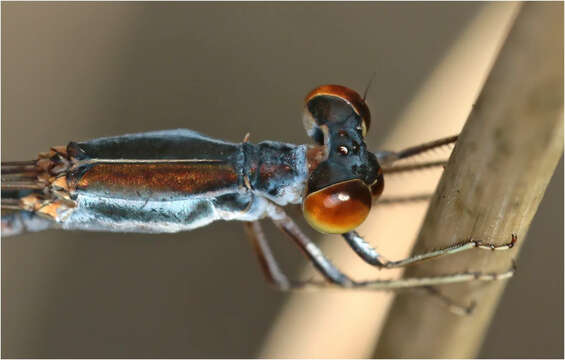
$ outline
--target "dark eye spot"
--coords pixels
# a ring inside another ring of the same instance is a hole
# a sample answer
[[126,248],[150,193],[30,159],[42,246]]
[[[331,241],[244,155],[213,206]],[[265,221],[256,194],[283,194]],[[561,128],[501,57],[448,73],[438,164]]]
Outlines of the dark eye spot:
[[349,153],[349,149],[345,146],[341,145],[340,147],[339,145],[337,149],[339,153],[343,155],[347,155]]
[[344,130],[340,130],[338,133],[339,136],[341,137],[345,137],[347,134],[348,133]]

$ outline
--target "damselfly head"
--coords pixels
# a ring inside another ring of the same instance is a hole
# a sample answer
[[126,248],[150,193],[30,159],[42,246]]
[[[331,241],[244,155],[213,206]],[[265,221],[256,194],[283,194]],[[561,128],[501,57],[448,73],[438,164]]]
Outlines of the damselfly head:
[[308,133],[316,142],[326,147],[327,158],[318,165],[310,174],[307,186],[307,193],[303,203],[303,212],[306,219],[315,230],[327,233],[344,233],[352,230],[359,226],[369,214],[372,200],[380,195],[384,186],[382,171],[374,154],[368,151],[364,139],[370,123],[370,112],[364,100],[354,91],[346,87],[335,85],[326,85],[314,89],[306,98],[306,107],[304,115],[304,124]]

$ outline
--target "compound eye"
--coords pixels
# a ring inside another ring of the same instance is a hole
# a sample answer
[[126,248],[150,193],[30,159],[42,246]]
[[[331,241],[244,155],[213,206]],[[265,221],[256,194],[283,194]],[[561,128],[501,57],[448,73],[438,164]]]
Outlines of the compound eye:
[[355,179],[345,181],[332,185],[326,187],[307,195],[303,203],[303,211],[305,218],[312,227],[317,230],[324,233],[341,234],[352,230],[356,228],[365,220],[369,213],[371,205],[371,193],[368,187],[361,180]]
[[346,87],[338,85],[324,85],[316,88],[309,93],[305,99],[305,107],[303,115],[303,123],[308,135],[320,144],[324,144],[324,127],[329,123],[336,123],[349,119],[352,113],[356,114],[360,120],[360,129],[363,137],[365,137],[370,124],[370,113],[367,105],[362,97],[355,91]]

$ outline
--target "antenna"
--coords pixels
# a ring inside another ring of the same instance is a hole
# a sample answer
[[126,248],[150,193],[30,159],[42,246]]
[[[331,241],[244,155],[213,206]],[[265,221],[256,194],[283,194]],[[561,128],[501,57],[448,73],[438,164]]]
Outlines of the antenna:
[[369,90],[376,76],[376,72],[377,71],[373,72],[371,77],[367,85],[363,94],[363,101],[365,101]]

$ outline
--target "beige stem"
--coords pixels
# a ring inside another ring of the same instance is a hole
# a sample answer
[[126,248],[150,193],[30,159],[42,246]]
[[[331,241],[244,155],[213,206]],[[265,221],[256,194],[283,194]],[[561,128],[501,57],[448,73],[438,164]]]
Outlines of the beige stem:
[[[518,237],[517,248],[504,253],[475,251],[433,261],[407,269],[406,276],[414,277],[468,270],[499,271],[507,269],[524,241],[527,231],[548,183],[563,152],[563,4],[526,3],[522,8],[466,124],[433,199],[414,251],[416,253],[456,242],[470,237],[490,242],[503,243],[508,241],[514,232]],[[395,300],[382,332],[377,350],[377,357],[473,357],[477,354],[506,282],[502,281],[488,285],[472,283],[443,287],[442,291],[460,301],[478,301],[475,313],[468,317],[457,317],[438,306],[434,299],[400,294]],[[519,262],[516,276],[520,276]]]

